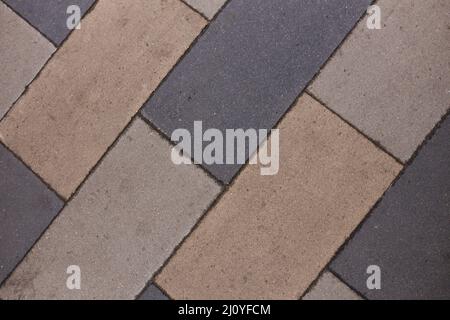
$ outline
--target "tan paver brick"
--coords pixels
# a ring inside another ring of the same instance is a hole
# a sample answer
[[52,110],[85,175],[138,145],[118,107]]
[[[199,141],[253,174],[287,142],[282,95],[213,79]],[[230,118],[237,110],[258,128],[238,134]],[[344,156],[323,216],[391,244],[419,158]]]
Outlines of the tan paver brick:
[[303,300],[361,300],[361,297],[331,273],[326,271],[320,278],[314,287],[303,298]]
[[381,0],[376,3],[381,9],[382,30],[371,30],[366,27],[367,22],[364,18],[359,25],[317,78],[310,89],[321,100],[351,123],[375,140],[379,141],[389,151],[403,161],[407,161],[450,106],[450,0],[429,0],[425,1],[411,0]]
[[298,299],[390,184],[401,169],[400,165],[332,113],[305,94],[280,124],[280,172],[274,176],[260,176],[259,166],[252,165],[246,168],[228,191],[185,242],[157,277],[155,281],[175,299],[215,299],[252,299],[257,298]]
[[[132,299],[144,288],[147,282],[169,256],[175,247],[189,231],[220,191],[220,187],[199,168],[194,166],[175,166],[170,159],[171,146],[141,120],[137,119],[105,158],[80,191],[62,212],[0,290],[0,298],[5,299]],[[81,290],[67,290],[66,285],[66,270],[69,265],[78,265],[81,269]]]
[[0,83],[0,120],[19,97],[54,51],[55,47],[52,44],[5,5],[4,3],[0,2],[0,66],[1,70]]
[[18,102],[15,107],[0,124],[0,137],[12,149],[58,192],[66,198],[70,196],[152,92],[205,25],[206,21],[178,0],[133,0],[100,0],[96,7],[83,21],[82,29],[74,32],[23,97]]

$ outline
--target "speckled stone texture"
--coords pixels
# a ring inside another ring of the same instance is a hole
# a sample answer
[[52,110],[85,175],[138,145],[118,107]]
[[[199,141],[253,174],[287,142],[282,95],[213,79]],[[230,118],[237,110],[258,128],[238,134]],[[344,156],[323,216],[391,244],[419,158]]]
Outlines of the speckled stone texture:
[[[175,129],[184,128],[193,132],[194,121],[201,120],[204,128],[217,128],[225,133],[225,129],[272,128],[289,107],[354,25],[365,10],[370,0],[319,1],[314,0],[232,0],[211,24],[192,49],[177,66],[147,104],[142,114],[169,137]],[[230,182],[241,166],[241,164],[217,165],[204,166],[216,177],[226,183]],[[252,154],[254,150],[248,150],[247,154]]]
[[261,176],[259,166],[250,165],[242,172],[227,192],[201,222],[156,278],[156,283],[174,299],[298,299],[329,261],[339,247],[369,211],[400,170],[401,166],[349,126],[310,97],[304,96],[280,123],[280,171],[275,176]]
[[2,145],[0,143],[0,256],[0,285],[18,264],[44,231],[62,207],[63,202],[50,190],[22,163]]
[[0,120],[24,91],[26,86],[30,83],[51,55],[55,49],[53,45],[12,11],[4,4],[0,1],[0,66],[1,70],[0,83]]
[[154,285],[149,285],[139,297],[138,301],[139,300],[144,300],[151,301],[160,300],[158,301],[165,300],[169,300],[169,298],[158,288]]
[[56,54],[7,116],[0,124],[0,139],[26,162],[63,197],[68,199],[135,114],[205,25],[206,21],[178,0],[155,1],[137,0],[99,1],[94,10],[83,20],[83,28],[72,35]]
[[310,89],[324,103],[373,139],[379,141],[385,148],[402,161],[407,161],[450,106],[450,39],[449,24],[450,0],[429,0],[425,1],[407,0],[381,0],[376,3],[382,9],[382,30],[369,30],[364,19],[323,70]]
[[[77,195],[65,208],[0,290],[0,299],[134,299],[204,212],[220,191],[220,187],[197,166],[175,166],[170,160],[171,146],[141,120],[137,119],[102,162]],[[68,290],[66,286],[67,275],[66,270],[69,265],[78,265],[81,270],[81,290]]]
[[327,271],[322,274],[318,281],[314,286],[301,300],[361,300],[361,297],[331,273]]
[[226,1],[227,0],[184,0],[184,1],[197,10],[203,14],[209,19],[212,19],[217,12],[223,6]]
[[67,8],[71,5],[77,5],[80,9],[82,17],[96,1],[94,0],[2,0],[6,3],[21,16],[42,33],[55,44],[59,46],[65,39],[71,31],[67,26],[67,19],[71,16],[67,12]]
[[[450,118],[448,118],[420,152],[417,157],[397,182],[388,192],[366,222],[332,264],[332,269],[348,283],[370,299],[450,299],[450,239],[449,235],[450,225]],[[366,272],[368,265],[378,265],[381,269],[381,290],[367,290],[366,281],[369,276]]]

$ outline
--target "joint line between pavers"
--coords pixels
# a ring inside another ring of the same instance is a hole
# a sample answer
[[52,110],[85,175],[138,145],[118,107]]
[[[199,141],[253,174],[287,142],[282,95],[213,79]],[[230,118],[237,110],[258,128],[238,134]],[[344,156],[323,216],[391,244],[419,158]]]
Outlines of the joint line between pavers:
[[[200,224],[209,212],[212,210],[225,194],[233,185],[241,173],[248,166],[249,159],[247,159],[246,163],[240,167],[238,171],[231,179],[229,185],[224,185],[223,190],[222,191],[205,211],[191,230],[175,248],[172,253],[155,273],[137,296],[142,295],[147,285],[151,283],[156,284],[155,279],[162,271],[186,240],[195,230]],[[314,80],[320,72],[320,71],[332,58],[354,30],[358,24],[362,21],[366,14],[364,12],[350,31],[346,35],[339,45],[335,49],[322,66],[305,86],[284,113],[273,126],[273,128],[278,127],[281,122],[297,103],[303,93],[307,92],[307,88]],[[232,0],[227,0],[225,4],[221,8],[207,26],[202,31],[192,44],[192,48],[198,40],[207,29],[209,25]],[[172,69],[153,92],[144,104],[139,113],[140,115],[143,108],[162,84],[168,77],[178,64],[179,60]],[[141,118],[154,129],[169,141],[171,141],[169,137],[158,129],[152,122],[141,115]],[[191,47],[190,47],[182,58],[190,51]],[[259,144],[255,153],[259,152]],[[270,137],[270,131],[267,138],[268,140]],[[328,264],[324,267],[324,271],[327,268]],[[373,4],[378,0],[373,0],[372,3]]]
[[[375,210],[380,204],[384,197],[391,188],[401,179],[403,175],[409,167],[415,160],[418,155],[428,142],[435,134],[436,132],[441,126],[450,116],[450,106],[446,113],[428,134],[416,150],[411,158],[409,159],[400,172],[391,184],[368,212],[358,225],[353,231],[350,235],[339,248],[324,268],[324,270],[328,270],[334,274],[337,278],[341,279],[341,277],[335,273],[333,269],[331,268],[331,264],[335,259],[344,249],[347,245],[361,229],[364,224],[369,218]],[[346,283],[345,281],[342,282]]]
[[208,21],[209,21],[211,20],[207,18],[205,14],[204,14],[200,11],[189,4],[184,0],[178,0],[185,5],[190,9],[201,16],[203,18]]
[[36,27],[32,24],[26,19],[17,11],[13,8],[7,3],[3,1],[0,1],[6,6],[26,23],[30,26],[36,31],[43,37],[48,41],[56,48],[58,48],[57,44],[46,35],[42,32]]
[[0,144],[9,152],[22,164],[35,176],[39,179],[39,181],[43,184],[51,191],[64,203],[66,202],[66,199],[61,195],[49,184],[38,174],[17,154],[12,150],[0,139]]
[[[25,88],[18,98],[14,101],[5,114],[0,118],[0,122],[7,118],[8,114],[12,111],[14,107],[21,98],[23,96],[27,93],[29,87],[34,81],[38,79],[42,72],[55,55],[68,39],[74,30],[71,30],[64,40],[63,40],[59,46],[54,43],[50,40],[43,34],[26,20],[5,3],[9,8],[27,23],[39,32],[47,40],[53,45],[55,49],[54,51],[40,69],[35,76],[25,87]],[[99,0],[95,0],[91,7],[86,11],[82,18],[83,19],[94,10]]]
[[314,94],[307,89],[306,92],[309,95],[328,110],[352,128],[369,141],[378,149],[392,158],[399,164],[404,167],[405,163],[403,162],[397,157],[389,151],[385,149],[381,142],[375,140],[366,134],[356,126],[342,116],[331,108],[319,98]]

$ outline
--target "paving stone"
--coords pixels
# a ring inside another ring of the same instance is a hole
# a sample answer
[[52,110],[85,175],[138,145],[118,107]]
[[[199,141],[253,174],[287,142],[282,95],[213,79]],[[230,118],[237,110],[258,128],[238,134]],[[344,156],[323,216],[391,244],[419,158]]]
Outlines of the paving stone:
[[5,5],[4,3],[0,2],[0,65],[2,72],[0,79],[0,120],[23,92],[25,88],[33,79],[54,51],[55,47]]
[[[220,187],[197,166],[176,166],[170,161],[171,145],[138,118],[108,154],[93,174],[52,224],[45,234],[0,290],[0,298],[7,299],[134,299],[204,212],[220,191]],[[66,289],[67,269],[71,265],[78,265],[81,270],[81,290],[70,290]]]
[[301,300],[362,300],[357,293],[356,293],[331,273],[327,271],[320,278],[316,284]]
[[225,4],[226,0],[184,0],[184,1],[203,14],[209,19],[212,19],[221,7]]
[[[227,129],[272,128],[327,59],[366,9],[371,0],[320,1],[298,0],[232,0],[211,24],[195,45],[177,66],[146,105],[142,113],[169,137],[175,129],[182,128],[193,131],[193,121],[202,120],[204,128],[216,128],[222,131]],[[225,183],[229,183],[242,165],[216,165],[205,166],[210,172]],[[248,150],[250,154],[255,150]]]
[[67,12],[68,7],[72,5],[77,5],[80,9],[82,17],[96,1],[94,0],[2,0],[6,3],[14,10],[54,43],[59,46],[65,39],[71,31],[67,26],[67,20],[71,16]]
[[175,299],[298,299],[333,256],[335,252],[375,203],[401,169],[399,164],[382,152],[336,116],[308,96],[303,96],[295,107],[286,116],[280,124],[280,170],[276,176],[261,176],[259,166],[249,165],[238,177],[228,191],[202,221],[156,278],[156,283]]
[[82,29],[72,35],[60,49],[7,116],[0,124],[0,138],[27,163],[62,196],[69,197],[142,105],[151,93],[184,52],[206,23],[199,15],[177,0],[157,1],[134,0],[99,1],[96,7],[83,21]]
[[[382,201],[333,263],[332,268],[349,284],[370,299],[450,299],[450,240],[449,235],[450,223],[450,119],[449,117],[421,151],[394,186],[387,192]],[[381,269],[381,290],[367,290],[366,281],[369,276],[366,272],[369,265],[378,265]]]
[[391,1],[381,0],[377,2],[381,9],[383,28],[379,30],[369,30],[364,19],[311,86],[311,91],[331,108],[375,140],[379,141],[389,151],[403,161],[407,161],[434,126],[450,106],[450,43],[449,20],[450,2],[443,0],[420,1],[408,0]]
[[21,260],[57,214],[62,207],[63,202],[50,190],[28,169],[11,153],[0,143],[0,256],[0,285]]
[[140,296],[138,300],[169,300],[169,298],[158,288],[154,285],[149,285]]

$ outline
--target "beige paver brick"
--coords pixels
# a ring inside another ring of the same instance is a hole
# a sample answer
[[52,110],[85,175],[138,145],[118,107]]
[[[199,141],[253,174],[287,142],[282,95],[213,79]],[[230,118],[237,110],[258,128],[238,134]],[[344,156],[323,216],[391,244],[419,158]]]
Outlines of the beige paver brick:
[[0,2],[0,67],[1,71],[0,82],[0,120],[23,92],[25,88],[33,79],[54,51],[55,47],[24,20],[7,7],[4,3]]
[[[105,158],[76,195],[58,217],[0,290],[0,299],[132,299],[144,288],[147,282],[169,256],[175,247],[189,231],[220,191],[220,187],[197,166],[176,166],[170,161],[171,146],[141,120],[137,119]],[[66,286],[66,270],[69,265],[78,265],[81,269],[81,290],[68,290]]]
[[133,0],[100,0],[95,8],[83,21],[82,29],[73,33],[10,113],[0,124],[0,136],[5,143],[18,154],[45,180],[64,197],[68,198],[81,182],[171,68],[206,24],[206,20],[177,0]]
[[429,0],[425,1],[411,0],[381,0],[376,3],[381,9],[382,30],[371,30],[367,28],[367,22],[364,18],[352,34],[326,66],[310,88],[312,93],[334,110],[373,139],[378,141],[394,155],[403,161],[407,161],[450,106],[450,34],[449,30],[450,12],[450,0]]
[[229,299],[298,299],[329,261],[339,247],[368,212],[390,184],[401,169],[400,165],[332,113],[305,94],[280,124],[280,170],[276,176],[261,176],[259,166],[251,165],[244,170],[229,190],[192,233],[157,277],[156,282],[174,298]]
[[320,277],[318,281],[315,285],[303,298],[303,300],[361,300],[361,297],[331,273],[327,271]]

